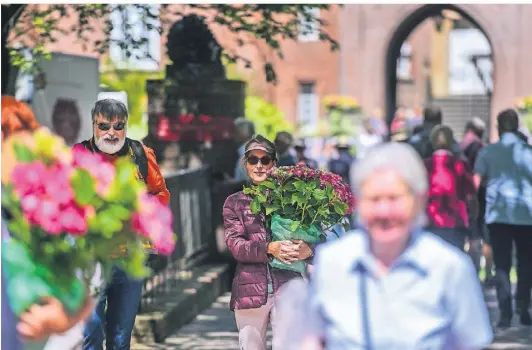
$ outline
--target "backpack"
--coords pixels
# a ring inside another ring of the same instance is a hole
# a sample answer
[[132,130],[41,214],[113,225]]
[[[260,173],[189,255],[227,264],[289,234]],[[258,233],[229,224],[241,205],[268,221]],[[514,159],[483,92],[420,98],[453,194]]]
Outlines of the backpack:
[[[126,137],[126,142],[129,146],[132,151],[132,157],[134,162],[137,166],[139,172],[142,177],[142,180],[147,183],[149,174],[148,169],[148,160],[142,144],[141,142],[127,138]],[[94,152],[94,150],[90,141],[91,140],[86,140],[81,142],[82,147],[83,146],[88,150]]]

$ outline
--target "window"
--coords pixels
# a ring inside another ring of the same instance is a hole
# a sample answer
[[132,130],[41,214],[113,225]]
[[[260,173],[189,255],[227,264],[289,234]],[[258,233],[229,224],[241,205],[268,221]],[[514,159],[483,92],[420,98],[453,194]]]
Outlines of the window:
[[400,50],[400,54],[397,60],[397,66],[396,75],[398,80],[402,80],[407,81],[413,80],[412,67],[412,51],[411,44],[405,41],[402,45]]
[[[491,57],[491,47],[488,40],[481,31],[475,28],[468,28],[464,29],[454,29],[450,32],[449,37],[449,95],[460,95],[483,94],[493,89],[493,63]],[[477,67],[471,58],[475,56],[478,56]]]
[[[161,43],[160,36],[156,28],[161,24],[155,19],[147,19],[142,12],[145,9],[132,5],[127,5],[123,7],[118,7],[122,5],[115,5],[110,15],[113,26],[111,37],[112,40],[123,40],[125,37],[124,32],[125,24],[130,26],[129,34],[136,40],[145,37],[148,39],[146,43],[139,45],[139,47],[131,50],[131,57],[127,58],[124,51],[117,43],[112,41],[109,48],[110,57],[115,64],[120,68],[125,67],[138,69],[153,70],[158,69],[160,58],[160,47]],[[149,11],[155,15],[159,13],[158,5],[144,5],[149,7]],[[135,58],[136,54],[141,58]]]
[[315,92],[315,82],[299,82],[298,107],[298,114],[297,123],[302,129],[307,130],[317,130],[318,126],[318,122],[319,104],[318,97]]
[[320,10],[317,8],[312,8],[306,10],[307,17],[301,13],[299,15],[299,32],[298,41],[318,41],[319,39],[320,24],[317,20],[320,14]]

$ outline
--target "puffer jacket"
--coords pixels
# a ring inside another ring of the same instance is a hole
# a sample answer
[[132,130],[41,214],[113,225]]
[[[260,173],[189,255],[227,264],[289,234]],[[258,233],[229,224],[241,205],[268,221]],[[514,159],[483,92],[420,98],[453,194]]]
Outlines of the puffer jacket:
[[229,250],[237,261],[236,273],[232,285],[232,294],[230,304],[231,310],[258,308],[266,304],[268,295],[268,273],[270,274],[273,286],[273,292],[276,293],[281,286],[292,278],[301,276],[300,274],[292,271],[276,269],[269,266],[272,256],[267,254],[267,246],[271,239],[271,231],[265,228],[265,213],[253,214],[250,207],[251,197],[241,191],[228,197],[223,208],[223,215],[225,230],[225,240]]

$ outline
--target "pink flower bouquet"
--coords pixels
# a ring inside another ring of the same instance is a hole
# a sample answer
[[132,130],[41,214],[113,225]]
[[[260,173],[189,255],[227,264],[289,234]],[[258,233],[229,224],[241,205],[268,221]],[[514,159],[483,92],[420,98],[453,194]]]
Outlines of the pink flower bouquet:
[[[245,188],[243,192],[252,196],[251,209],[254,214],[263,210],[268,218],[272,233],[272,240],[276,241],[293,239],[302,240],[310,244],[317,243],[324,234],[329,231],[337,224],[347,224],[346,216],[354,210],[355,198],[348,185],[342,182],[341,177],[332,173],[308,168],[305,164],[295,166],[274,168],[269,171],[268,179],[260,184]],[[275,267],[301,272],[305,270],[306,264],[302,261],[287,265],[275,260],[269,264]]]
[[[145,266],[146,255],[142,248],[142,242],[147,239],[159,253],[168,255],[174,250],[175,238],[171,227],[172,215],[169,208],[147,193],[144,184],[137,179],[135,165],[128,159],[120,160],[114,165],[103,160],[101,156],[82,149],[69,150],[60,138],[53,135],[46,129],[41,129],[34,133],[30,142],[13,144],[18,162],[2,192],[2,206],[10,214],[7,223],[11,237],[2,242],[2,258],[8,278],[8,293],[12,308],[16,314],[20,314],[43,296],[51,295],[59,299],[70,312],[77,310],[85,298],[88,281],[96,264],[101,263],[105,271],[109,271],[113,264],[117,264],[134,278],[143,278],[150,273]],[[126,253],[113,258],[118,246],[127,246]],[[84,280],[76,278],[79,271],[83,272]]]

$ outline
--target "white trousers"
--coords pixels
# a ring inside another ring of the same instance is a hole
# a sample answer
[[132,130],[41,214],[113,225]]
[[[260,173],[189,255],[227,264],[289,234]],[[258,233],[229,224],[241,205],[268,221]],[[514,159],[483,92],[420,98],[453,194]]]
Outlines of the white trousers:
[[[275,301],[276,297],[273,293],[268,295],[267,303],[259,308],[239,310],[235,310],[235,316],[236,322],[239,332],[239,350],[267,350],[267,337],[266,337],[268,325],[271,322],[274,338],[275,339],[277,321],[276,316]],[[281,350],[276,345],[274,340],[273,349],[271,350]]]

